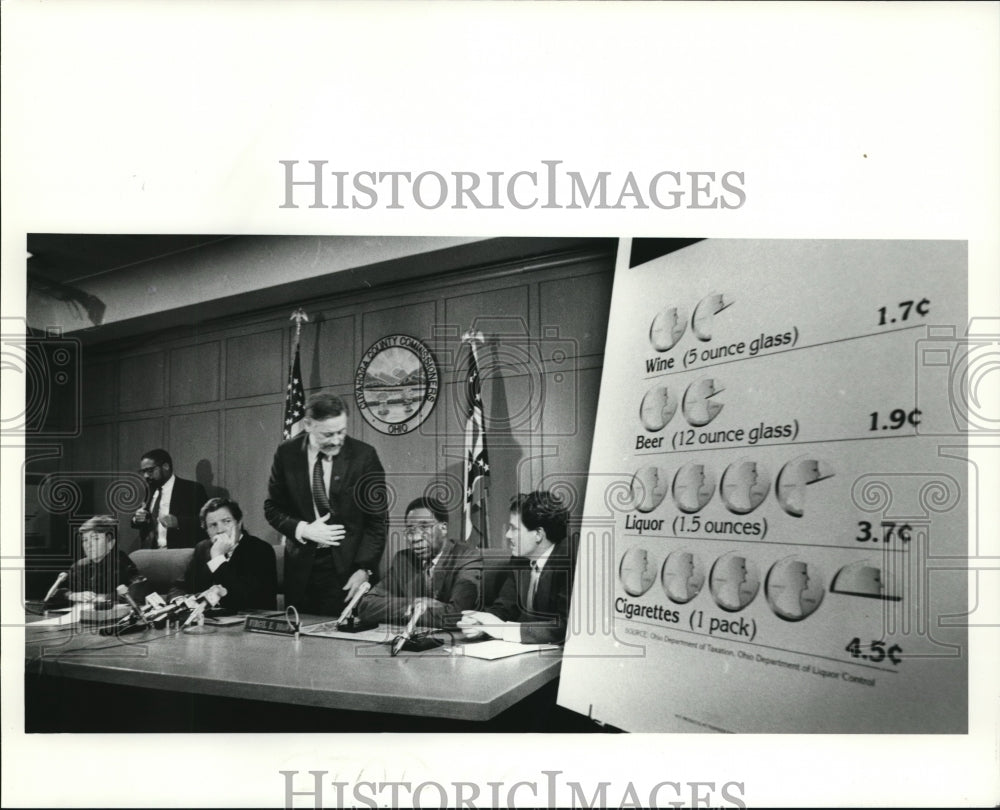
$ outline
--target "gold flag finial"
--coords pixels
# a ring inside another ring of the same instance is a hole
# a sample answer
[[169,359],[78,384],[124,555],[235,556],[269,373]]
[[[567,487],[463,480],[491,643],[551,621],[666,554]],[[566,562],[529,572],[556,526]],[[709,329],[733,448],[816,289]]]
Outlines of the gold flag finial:
[[462,343],[471,343],[474,349],[475,344],[484,344],[485,342],[483,332],[470,328],[470,330],[464,333],[462,337]]
[[309,317],[301,307],[299,307],[291,314],[290,319],[296,322],[296,342],[298,342],[300,335],[303,322],[309,322]]

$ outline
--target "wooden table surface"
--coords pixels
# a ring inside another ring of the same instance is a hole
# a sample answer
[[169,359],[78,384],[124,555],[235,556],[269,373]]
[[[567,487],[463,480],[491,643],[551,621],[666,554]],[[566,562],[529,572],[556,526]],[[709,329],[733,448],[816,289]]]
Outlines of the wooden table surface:
[[460,655],[464,643],[460,640],[430,651],[390,656],[387,644],[304,636],[299,639],[246,632],[241,625],[212,628],[216,631],[205,635],[149,630],[119,637],[103,636],[88,628],[47,629],[26,627],[26,672],[31,673],[174,691],[339,709],[479,721],[489,720],[559,676],[561,650],[533,652],[490,662]]

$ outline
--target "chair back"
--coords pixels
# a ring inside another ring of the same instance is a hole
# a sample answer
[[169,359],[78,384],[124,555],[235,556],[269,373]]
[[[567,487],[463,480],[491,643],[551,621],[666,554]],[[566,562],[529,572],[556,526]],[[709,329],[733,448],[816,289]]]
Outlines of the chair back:
[[193,548],[181,549],[146,549],[133,551],[129,556],[135,564],[140,574],[146,578],[150,589],[162,595],[166,594],[177,580],[182,580],[187,567],[193,555]]

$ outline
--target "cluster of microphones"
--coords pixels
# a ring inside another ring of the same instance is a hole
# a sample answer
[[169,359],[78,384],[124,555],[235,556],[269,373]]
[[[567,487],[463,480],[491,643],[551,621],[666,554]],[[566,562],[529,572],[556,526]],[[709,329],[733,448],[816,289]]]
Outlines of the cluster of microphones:
[[[207,612],[219,606],[221,599],[228,594],[226,588],[216,584],[197,594],[182,594],[168,600],[155,591],[145,597],[145,603],[140,605],[130,593],[128,586],[121,584],[116,589],[117,596],[129,606],[129,612],[114,622],[105,624],[99,632],[105,635],[116,635],[175,625],[181,629],[199,625],[203,622]],[[442,643],[416,633],[417,623],[427,609],[422,600],[416,600],[408,612],[408,622],[402,633],[396,636],[391,643],[391,655],[395,656],[404,649],[425,649]],[[346,632],[357,632],[376,627],[375,623],[360,622],[354,614],[355,608],[370,586],[365,582],[357,591],[338,619],[331,623],[339,630]],[[49,592],[50,597],[66,578],[65,571],[59,576]]]
[[222,586],[217,584],[198,594],[192,595],[179,595],[168,601],[155,591],[147,596],[144,605],[139,605],[131,595],[127,586],[119,585],[116,592],[131,608],[129,613],[112,626],[102,628],[101,632],[110,635],[139,631],[151,628],[163,628],[169,623],[175,623],[182,628],[194,626],[203,621],[206,612],[216,607],[228,591]]

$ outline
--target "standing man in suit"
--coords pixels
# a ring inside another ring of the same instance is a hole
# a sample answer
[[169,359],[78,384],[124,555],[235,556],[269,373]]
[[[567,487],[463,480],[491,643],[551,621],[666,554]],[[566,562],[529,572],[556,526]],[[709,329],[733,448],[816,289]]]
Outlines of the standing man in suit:
[[284,579],[286,602],[302,612],[336,616],[364,583],[372,578],[379,564],[386,540],[385,487],[384,470],[374,447],[348,436],[348,408],[345,401],[333,394],[313,394],[306,403],[303,433],[281,443],[275,452],[264,508],[268,523],[285,537]]
[[567,529],[569,515],[561,500],[547,491],[516,495],[511,501],[509,521],[505,536],[511,549],[512,557],[496,600],[486,612],[464,611],[458,625],[469,639],[485,635],[509,641],[525,643],[561,643],[565,637],[573,570],[573,563]]
[[202,484],[174,476],[171,455],[165,449],[154,449],[143,454],[140,464],[140,471],[146,480],[149,493],[146,502],[132,517],[130,524],[140,532],[140,548],[147,549],[170,548],[193,548],[204,536],[198,513],[208,498]]
[[359,607],[359,615],[362,621],[386,622],[400,625],[405,624],[412,610],[419,608],[423,611],[416,624],[428,627],[453,626],[463,611],[477,608],[479,601],[483,564],[480,550],[448,539],[447,509],[437,499],[422,497],[409,502],[405,515],[405,534],[410,547],[399,551],[394,557],[386,578],[365,595]]

